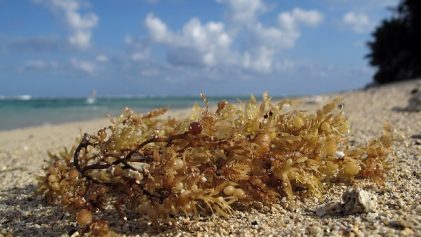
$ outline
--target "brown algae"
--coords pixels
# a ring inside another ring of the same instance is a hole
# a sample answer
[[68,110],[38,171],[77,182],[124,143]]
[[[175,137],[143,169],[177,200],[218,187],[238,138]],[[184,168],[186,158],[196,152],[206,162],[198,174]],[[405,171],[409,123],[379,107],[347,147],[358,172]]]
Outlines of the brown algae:
[[243,106],[220,101],[215,112],[209,112],[207,100],[204,96],[205,108],[195,106],[190,117],[182,119],[162,118],[167,109],[159,109],[143,115],[126,108],[120,116],[111,121],[111,125],[100,130],[95,134],[85,134],[79,144],[72,149],[56,154],[50,154],[51,160],[39,182],[38,190],[51,203],[60,205],[73,214],[79,225],[99,235],[108,231],[108,224],[99,217],[106,210],[123,218],[134,212],[138,216],[145,215],[152,221],[170,220],[178,215],[193,216],[211,213],[228,217],[237,206],[251,207],[255,201],[268,205],[277,202],[285,195],[291,202],[295,195],[300,195],[321,197],[324,193],[323,182],[352,182],[357,178],[368,178],[381,185],[386,171],[391,168],[390,158],[392,143],[391,127],[386,125],[382,137],[369,141],[365,146],[353,148],[349,143],[349,125],[337,98],[313,114],[299,110],[283,109],[289,102],[272,103],[268,95],[264,94],[261,104],[253,97]]

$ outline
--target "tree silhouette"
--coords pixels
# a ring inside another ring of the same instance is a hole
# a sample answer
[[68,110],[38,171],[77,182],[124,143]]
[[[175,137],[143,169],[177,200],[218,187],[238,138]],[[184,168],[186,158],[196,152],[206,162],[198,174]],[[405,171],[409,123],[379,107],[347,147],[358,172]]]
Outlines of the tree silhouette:
[[396,81],[414,79],[421,76],[421,0],[402,0],[394,11],[394,15],[389,19],[384,20],[380,26],[376,28],[373,34],[374,40],[368,43],[371,53],[367,55],[370,64],[378,69],[374,76],[374,80],[379,83],[387,83]]

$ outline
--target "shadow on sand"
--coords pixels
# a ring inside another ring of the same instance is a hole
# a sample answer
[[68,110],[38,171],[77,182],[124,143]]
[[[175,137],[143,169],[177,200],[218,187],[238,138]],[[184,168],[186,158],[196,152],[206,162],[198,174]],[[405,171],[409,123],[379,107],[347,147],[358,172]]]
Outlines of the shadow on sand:
[[[41,197],[37,196],[35,192],[36,188],[33,184],[20,188],[14,188],[0,191],[0,228],[3,234],[9,233],[13,236],[69,236],[76,232],[78,228],[73,218],[59,207],[49,205],[43,201]],[[112,230],[118,233],[129,235],[144,234],[148,235],[167,234],[174,234],[177,230],[182,231],[191,232],[188,225],[177,225],[177,227],[163,224],[159,225],[153,225],[143,218],[138,219],[130,218],[126,221],[110,213],[104,213],[103,217],[109,224]]]
[[35,186],[30,185],[20,188],[14,188],[1,191],[0,204],[0,222],[3,230],[15,236],[57,236],[75,230],[75,225],[61,220],[68,218],[61,210],[45,206],[40,198],[35,196]]

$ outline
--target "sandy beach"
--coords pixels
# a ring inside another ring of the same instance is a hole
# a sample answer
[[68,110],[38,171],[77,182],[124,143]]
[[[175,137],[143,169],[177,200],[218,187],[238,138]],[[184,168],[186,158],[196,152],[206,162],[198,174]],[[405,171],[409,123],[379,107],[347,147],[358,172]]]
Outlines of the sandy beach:
[[[180,218],[178,228],[163,226],[158,228],[148,225],[147,221],[136,222],[132,221],[111,223],[114,229],[119,233],[131,236],[148,236],[152,235],[175,236],[299,236],[307,235],[318,236],[421,236],[421,112],[411,112],[406,110],[411,93],[416,88],[421,89],[421,79],[377,88],[303,98],[305,109],[314,110],[332,98],[340,95],[343,99],[346,114],[351,123],[351,137],[354,144],[360,144],[380,135],[384,122],[390,122],[395,132],[394,152],[396,157],[392,171],[388,175],[384,188],[363,180],[356,181],[355,185],[377,196],[377,207],[374,212],[342,216],[317,216],[315,210],[327,203],[340,202],[342,193],[350,187],[339,183],[328,187],[322,199],[308,199],[298,200],[298,208],[290,208],[284,198],[271,207],[259,208],[244,212],[238,211],[228,219],[210,216],[197,219]],[[48,157],[46,151],[59,151],[65,146],[71,146],[82,132],[93,132],[105,126],[108,120],[97,120],[36,127],[0,132],[0,236],[71,236],[77,228],[71,217],[58,208],[49,206],[34,194],[36,187],[36,177],[42,174],[41,168]],[[175,111],[172,115],[181,116],[186,111]]]

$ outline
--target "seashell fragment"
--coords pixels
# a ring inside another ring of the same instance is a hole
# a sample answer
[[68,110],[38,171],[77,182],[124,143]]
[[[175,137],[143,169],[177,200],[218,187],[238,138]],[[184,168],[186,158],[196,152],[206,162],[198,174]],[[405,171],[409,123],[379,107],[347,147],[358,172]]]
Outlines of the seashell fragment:
[[351,188],[346,191],[342,196],[342,202],[338,203],[330,204],[317,209],[315,214],[321,217],[328,215],[349,215],[353,214],[362,213],[374,212],[377,207],[377,197],[369,192],[364,190],[360,188]]

